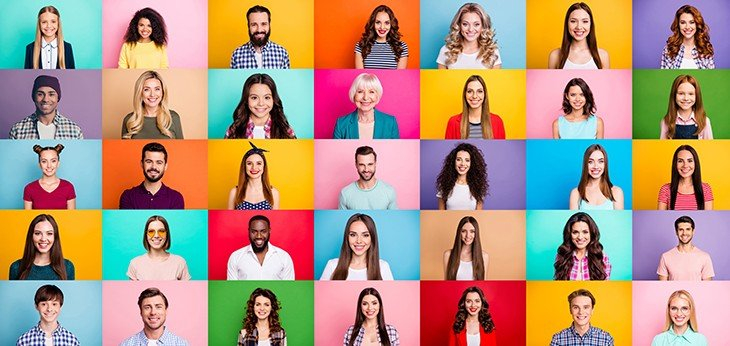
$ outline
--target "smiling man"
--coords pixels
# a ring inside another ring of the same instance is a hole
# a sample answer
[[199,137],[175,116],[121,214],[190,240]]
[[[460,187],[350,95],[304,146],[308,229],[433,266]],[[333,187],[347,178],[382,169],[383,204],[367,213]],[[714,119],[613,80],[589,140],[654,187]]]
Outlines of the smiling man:
[[78,125],[58,112],[58,104],[61,98],[61,93],[60,82],[56,77],[45,75],[40,75],[35,79],[31,96],[36,108],[34,113],[13,125],[9,133],[9,139],[83,139],[83,133]]
[[570,311],[573,321],[571,326],[553,335],[550,346],[567,346],[571,345],[594,346],[613,346],[614,342],[613,337],[607,332],[597,327],[591,326],[590,322],[595,304],[595,299],[589,290],[582,289],[578,289],[568,296]]
[[693,237],[695,232],[695,224],[693,219],[688,216],[681,216],[675,222],[675,232],[678,239],[678,245],[667,251],[662,254],[657,271],[658,279],[662,281],[669,280],[697,281],[704,280],[712,280],[715,275],[711,258],[709,254],[701,250],[692,244]]
[[121,342],[119,346],[149,346],[154,345],[177,346],[187,346],[188,342],[184,339],[177,336],[168,330],[165,326],[168,303],[166,296],[157,288],[152,287],[144,290],[140,295],[138,299],[138,305],[140,309],[140,314],[144,325],[143,330]]
[[142,150],[141,166],[145,179],[140,185],[131,188],[124,191],[120,197],[120,209],[184,209],[184,199],[181,193],[165,185],[161,181],[167,169],[167,152],[164,146],[159,143],[153,142],[145,145]]
[[266,216],[260,215],[255,215],[249,220],[248,231],[250,244],[242,248],[235,251],[230,255],[227,267],[227,280],[295,280],[295,275],[293,262],[289,254],[284,250],[269,243],[270,234],[271,230],[270,225],[270,221]]
[[248,30],[250,41],[235,49],[231,57],[230,66],[233,69],[290,69],[290,64],[289,54],[285,48],[269,40],[271,32],[270,26],[271,16],[269,9],[259,5],[250,8],[247,12],[247,18]]
[[339,209],[356,209],[360,210],[373,209],[397,209],[396,194],[395,189],[390,185],[374,177],[375,176],[377,165],[377,155],[371,146],[362,146],[357,148],[355,155],[356,168],[359,176],[358,180],[349,184],[342,189],[339,196]]
[[47,345],[62,346],[76,346],[81,345],[75,335],[61,326],[58,320],[64,300],[63,292],[56,285],[44,285],[37,290],[35,296],[35,307],[40,316],[39,323],[28,331],[19,337],[17,341],[17,346],[43,346]]

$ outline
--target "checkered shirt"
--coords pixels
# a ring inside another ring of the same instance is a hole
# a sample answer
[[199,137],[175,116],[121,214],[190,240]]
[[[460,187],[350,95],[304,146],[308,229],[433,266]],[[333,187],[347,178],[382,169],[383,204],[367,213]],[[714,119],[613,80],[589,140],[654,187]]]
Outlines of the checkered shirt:
[[259,68],[266,69],[290,69],[290,60],[289,55],[285,48],[269,40],[262,48],[262,62],[263,66],[259,67],[255,57],[255,49],[252,43],[248,42],[235,50],[232,55],[230,65],[231,69],[255,69]]
[[[399,346],[399,335],[395,327],[386,324],[386,331],[390,340],[390,344],[393,346]],[[360,327],[359,333],[358,334],[353,345],[356,346],[361,346],[363,342],[365,331],[364,327]],[[348,346],[350,341],[351,335],[355,325],[351,325],[346,332],[344,336],[343,342],[343,346]],[[381,343],[380,334],[377,332],[378,342]]]
[[[252,139],[253,137],[253,133],[255,126],[253,119],[249,118],[246,128],[245,134],[245,138]],[[271,134],[272,120],[273,119],[269,118],[264,125],[265,139],[271,139]],[[231,125],[227,130],[224,138],[228,139],[229,138],[234,138],[233,125]],[[288,136],[291,138],[297,139],[293,129],[289,126],[286,131]]]
[[[184,339],[179,337],[168,331],[165,326],[162,336],[157,340],[156,345],[165,346],[189,346],[188,342]],[[119,346],[148,346],[148,340],[143,330],[140,332],[128,338],[119,344]]]
[[[591,280],[590,275],[588,264],[588,256],[584,256],[580,261],[573,252],[573,265],[570,272],[569,280],[573,281],[580,280],[586,281]],[[612,267],[609,261],[608,256],[604,253],[602,262],[603,262],[605,273],[606,271],[606,280],[609,280]],[[579,273],[582,266],[582,277],[579,277]]]
[[[14,124],[9,133],[9,139],[39,139],[39,135],[37,127],[38,117],[34,112],[33,114]],[[55,117],[54,115],[53,123],[56,127],[54,139],[83,139],[83,134],[79,126],[69,119],[63,116],[57,111]]]
[[[38,324],[19,337],[16,346],[45,346],[45,332],[41,329],[39,324]],[[59,323],[57,328],[53,331],[51,336],[54,346],[79,346],[80,344],[76,336],[64,328]]]
[[553,335],[550,346],[613,346],[614,342],[613,337],[607,332],[599,328],[590,326],[588,331],[582,337],[574,330],[573,325]]
[[[679,51],[676,56],[669,56],[668,48],[665,46],[662,53],[661,62],[661,69],[679,69],[681,65],[684,54],[684,45],[680,45]],[[715,69],[715,65],[713,56],[706,57],[700,56],[695,46],[692,50],[691,54],[695,63],[699,69]]]

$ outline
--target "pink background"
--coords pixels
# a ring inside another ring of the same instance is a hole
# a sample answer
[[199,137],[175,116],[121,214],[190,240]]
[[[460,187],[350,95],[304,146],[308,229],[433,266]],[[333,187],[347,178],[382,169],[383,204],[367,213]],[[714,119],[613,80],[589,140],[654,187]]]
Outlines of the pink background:
[[372,147],[377,155],[377,165],[375,177],[384,181],[392,186],[396,190],[398,209],[419,209],[419,178],[420,174],[419,161],[419,140],[316,140],[315,145],[315,209],[337,209],[340,190],[348,184],[358,179],[358,174],[355,165],[355,151],[360,146],[367,145]]
[[573,78],[582,78],[588,85],[592,91],[597,109],[596,114],[604,120],[604,138],[623,138],[630,139],[632,134],[632,83],[630,70],[589,70],[585,71],[571,70],[527,70],[527,111],[526,130],[528,139],[537,138],[552,138],[552,122],[563,114],[562,109],[563,91],[567,83]]
[[206,345],[208,340],[207,305],[207,281],[190,281],[186,282],[166,281],[103,281],[102,286],[102,297],[103,345],[117,345],[128,337],[137,333],[143,329],[143,324],[137,302],[140,293],[150,287],[158,287],[169,301],[165,326],[176,335],[186,339],[190,345]]
[[419,281],[315,281],[315,345],[341,345],[347,328],[354,323],[358,297],[363,288],[372,287],[378,290],[383,301],[383,310],[385,314],[385,322],[395,327],[399,333],[401,345],[420,345],[419,320],[420,313],[419,292]]
[[168,40],[167,54],[171,69],[183,67],[190,68],[207,68],[207,33],[208,11],[207,0],[188,0],[184,1],[172,0],[157,0],[153,2],[146,0],[128,0],[124,1],[112,0],[103,0],[102,20],[103,24],[102,40],[103,68],[117,68],[119,55],[127,27],[135,12],[146,7],[152,8],[161,14],[167,26]]
[[673,282],[639,281],[633,283],[633,345],[649,345],[655,336],[663,331],[665,320],[667,300],[673,291],[684,289],[691,294],[695,302],[697,321],[700,333],[706,337],[709,345],[727,344],[727,322],[730,318],[730,313],[727,309],[730,304],[730,282],[722,281],[700,282]]
[[355,105],[349,100],[349,90],[355,77],[361,73],[366,72],[376,74],[383,87],[383,94],[376,109],[380,111],[396,117],[401,139],[419,139],[420,81],[419,70],[360,70],[349,69],[345,70],[315,70],[314,76],[315,94],[315,139],[331,139],[337,118],[350,113],[356,109]]

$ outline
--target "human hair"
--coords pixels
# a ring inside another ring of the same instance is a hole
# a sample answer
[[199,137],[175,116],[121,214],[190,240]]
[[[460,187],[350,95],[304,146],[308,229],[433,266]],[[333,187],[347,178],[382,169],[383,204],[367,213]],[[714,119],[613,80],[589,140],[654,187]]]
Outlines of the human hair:
[[364,156],[372,154],[377,162],[377,154],[372,147],[368,146],[361,146],[356,149],[355,156],[355,160],[357,160],[357,156]]
[[566,85],[564,89],[562,104],[562,109],[565,115],[570,114],[573,108],[571,104],[567,98],[569,90],[572,86],[578,86],[582,91],[585,99],[585,103],[583,107],[583,114],[589,116],[596,113],[597,108],[593,96],[592,92],[590,88],[586,82],[581,78],[572,78]]
[[690,309],[688,325],[691,330],[698,333],[698,324],[696,316],[695,305],[694,301],[691,295],[688,291],[684,290],[679,290],[672,293],[667,301],[666,318],[665,326],[664,330],[667,330],[673,326],[673,324],[670,313],[670,307],[671,301],[677,298],[683,299],[687,301]]
[[256,149],[251,149],[246,152],[243,157],[239,169],[238,183],[236,187],[236,192],[234,202],[236,205],[241,203],[245,200],[246,188],[251,181],[246,170],[246,160],[254,154],[258,155],[262,158],[264,166],[261,178],[264,197],[273,207],[274,203],[271,183],[270,185],[268,174],[268,164],[265,156],[263,150],[258,150]]
[[275,82],[268,74],[262,73],[255,73],[248,77],[243,86],[241,98],[233,113],[233,122],[230,128],[230,135],[226,138],[246,138],[248,124],[251,117],[252,113],[249,107],[249,99],[252,87],[256,84],[262,84],[266,86],[270,89],[273,101],[273,105],[269,113],[271,121],[270,136],[271,139],[284,139],[297,138],[294,136],[289,136],[289,130],[291,127],[284,112],[283,103],[278,93]]
[[684,38],[679,29],[679,21],[682,14],[689,14],[693,16],[696,26],[696,30],[694,36],[694,42],[699,55],[705,57],[712,57],[714,54],[714,48],[710,41],[709,28],[705,22],[700,12],[696,7],[689,5],[682,5],[676,12],[670,28],[673,34],[667,38],[666,45],[669,56],[674,57],[678,54]]
[[602,62],[598,50],[595,25],[591,9],[585,2],[579,2],[571,5],[568,9],[565,16],[563,36],[560,51],[560,61],[558,67],[562,69],[567,61],[571,46],[573,42],[573,38],[570,34],[569,23],[569,18],[571,13],[576,10],[583,10],[587,12],[590,20],[590,31],[586,39],[587,44],[591,55],[598,69],[602,69]]
[[467,13],[474,13],[478,15],[481,21],[482,31],[477,41],[479,49],[477,58],[481,60],[482,64],[488,68],[492,68],[497,59],[496,51],[497,47],[494,30],[492,27],[491,19],[482,6],[476,3],[467,3],[461,6],[453,18],[450,25],[450,31],[445,38],[446,54],[446,58],[445,65],[453,64],[458,59],[458,55],[462,52],[464,39],[461,34],[461,20],[463,15]]
[[169,306],[168,301],[166,297],[158,288],[154,287],[150,287],[141,292],[138,298],[138,305],[141,310],[142,307],[142,303],[144,299],[151,298],[156,296],[160,296],[163,300],[165,305],[166,310]]
[[478,220],[471,216],[464,216],[459,222],[456,231],[452,248],[448,259],[446,271],[446,280],[456,280],[456,277],[460,262],[460,255],[464,244],[461,238],[462,227],[468,223],[474,227],[475,231],[474,239],[471,245],[472,260],[473,280],[484,280],[485,272],[484,261],[480,237]]
[[390,29],[387,35],[386,39],[394,54],[396,63],[401,58],[404,49],[401,45],[401,38],[403,34],[399,32],[399,27],[397,18],[391,8],[386,5],[378,5],[372,12],[367,22],[364,27],[364,31],[359,42],[359,45],[361,49],[361,54],[364,60],[370,53],[373,45],[377,38],[377,35],[374,27],[377,14],[384,12],[390,17]]
[[167,45],[168,38],[166,25],[163,17],[154,9],[147,7],[140,10],[136,11],[133,17],[130,21],[124,37],[124,41],[133,45],[137,43],[141,38],[138,31],[138,24],[141,19],[144,18],[149,20],[152,28],[152,32],[149,37],[154,42],[157,47],[161,47]]
[[489,311],[489,305],[481,288],[473,286],[464,290],[458,303],[458,308],[452,328],[453,332],[457,334],[462,332],[466,326],[466,319],[469,315],[469,314],[466,308],[466,298],[469,293],[477,293],[482,304],[479,312],[478,313],[478,321],[481,328],[487,333],[491,333],[495,328],[494,322]]
[[569,304],[569,308],[570,308],[572,304],[572,300],[576,298],[576,297],[583,296],[588,297],[591,301],[591,307],[594,307],[596,303],[596,300],[592,293],[586,289],[579,289],[570,293],[567,298]]
[[155,79],[160,82],[162,89],[162,96],[156,114],[156,123],[157,127],[162,134],[170,138],[175,138],[178,134],[173,134],[170,130],[172,123],[172,118],[171,113],[168,107],[168,92],[167,87],[161,75],[155,71],[149,70],[142,73],[138,78],[135,83],[133,98],[133,109],[132,116],[128,119],[124,125],[127,131],[123,136],[124,139],[129,139],[142,130],[146,112],[146,106],[143,101],[144,83],[150,79]]
[[271,23],[271,13],[269,9],[263,6],[259,5],[256,5],[248,9],[246,14],[247,22],[248,24],[248,19],[250,14],[255,13],[265,13],[267,14],[269,23]]
[[366,318],[362,312],[361,305],[363,300],[366,295],[372,295],[378,299],[379,309],[377,317],[377,329],[380,340],[382,346],[391,346],[391,341],[388,335],[384,315],[384,309],[381,297],[378,291],[375,288],[369,287],[362,290],[358,298],[356,309],[356,317],[352,332],[348,346],[352,346],[354,345],[362,325]]
[[478,202],[483,202],[485,197],[488,193],[489,183],[488,185],[487,166],[482,153],[480,149],[469,143],[459,143],[445,158],[440,172],[437,177],[436,184],[436,190],[441,193],[441,198],[445,201],[449,198],[457,180],[458,174],[455,167],[457,152],[464,151],[470,155],[470,167],[467,173],[467,181],[471,196]]
[[465,81],[462,97],[462,116],[460,124],[461,139],[465,139],[469,137],[469,121],[468,117],[470,108],[467,98],[467,91],[469,83],[476,81],[480,83],[484,91],[484,97],[481,109],[481,114],[480,121],[482,133],[482,138],[487,139],[493,139],[493,133],[489,108],[488,91],[485,82],[481,76],[477,75],[472,75]]
[[667,127],[667,139],[673,139],[676,133],[676,121],[678,114],[679,108],[677,104],[676,97],[679,86],[684,83],[689,83],[695,88],[695,102],[692,107],[695,117],[695,121],[697,125],[697,130],[693,135],[698,135],[703,131],[707,124],[707,115],[703,105],[702,96],[699,83],[692,75],[680,75],[675,78],[670,91],[667,112],[662,120]]
[[252,217],[251,217],[248,222],[248,227],[250,228],[255,221],[262,221],[266,223],[268,228],[270,228],[270,222],[269,218],[263,215],[256,215]]
[[33,69],[39,69],[40,67],[39,63],[42,43],[42,34],[40,16],[45,13],[50,13],[55,14],[58,18],[58,26],[56,34],[57,38],[58,60],[58,67],[62,69],[66,69],[65,58],[65,49],[62,28],[60,13],[54,6],[44,6],[39,10],[38,15],[36,33],[33,48]]
[[684,215],[676,219],[674,223],[676,233],[679,229],[679,224],[682,223],[688,223],[690,224],[692,229],[696,228],[695,227],[695,223],[694,221],[691,217]]
[[151,249],[148,241],[147,232],[148,228],[149,230],[149,225],[154,221],[158,221],[162,223],[164,228],[167,232],[164,244],[163,245],[163,250],[169,250],[171,246],[171,234],[169,226],[167,220],[162,216],[158,215],[154,215],[149,217],[147,221],[143,232],[143,236],[142,240],[144,248],[149,252]]
[[60,288],[55,285],[46,284],[38,288],[35,294],[34,300],[36,307],[40,302],[51,301],[58,301],[60,306],[63,306],[64,298],[63,293]]
[[33,146],[33,151],[38,154],[39,161],[40,163],[41,157],[41,152],[51,150],[56,152],[59,159],[60,161],[60,154],[64,148],[65,147],[61,144],[57,144],[57,145],[52,147],[50,146],[42,147],[44,146],[38,145],[37,144]]
[[577,189],[581,200],[588,201],[586,193],[586,188],[591,179],[588,168],[588,162],[593,152],[600,151],[604,157],[604,169],[599,181],[599,189],[604,196],[611,201],[615,201],[612,191],[613,184],[611,183],[609,173],[609,164],[607,152],[604,147],[599,144],[592,144],[585,150],[583,158],[583,163],[581,177]]
[[369,215],[356,213],[349,218],[345,226],[341,248],[337,265],[332,274],[331,280],[346,280],[348,276],[349,267],[353,256],[353,252],[349,243],[349,234],[351,226],[354,222],[360,221],[365,225],[370,236],[371,242],[366,254],[367,272],[367,280],[382,280],[380,265],[378,238],[375,222]]
[[361,73],[354,79],[349,91],[349,98],[351,102],[355,102],[354,98],[356,93],[359,89],[374,89],[379,99],[383,96],[383,88],[381,82],[375,74],[367,73]]
[[689,145],[681,145],[675,150],[672,161],[672,170],[670,184],[670,200],[669,209],[674,210],[679,187],[679,183],[682,178],[677,169],[676,164],[678,157],[678,153],[683,150],[689,151],[693,156],[695,168],[692,177],[692,183],[696,202],[698,210],[705,210],[704,192],[702,187],[701,170],[699,157],[695,149]]
[[[246,310],[243,322],[243,328],[246,332],[246,336],[244,341],[256,341],[254,334],[254,330],[256,330],[256,323],[258,319],[255,312],[255,299],[258,297],[263,297],[269,299],[271,306],[271,310],[269,315],[267,318],[269,325],[269,329],[272,334],[283,330],[280,320],[279,313],[281,308],[281,304],[274,293],[270,290],[265,288],[256,288],[251,294],[246,304]],[[279,346],[279,344],[272,344],[272,346]]]
[[20,261],[19,270],[19,275],[18,279],[23,280],[27,278],[32,268],[34,260],[39,253],[33,241],[33,235],[37,224],[45,221],[49,222],[53,229],[54,233],[54,240],[49,253],[51,269],[58,275],[61,280],[68,280],[65,264],[65,260],[62,251],[60,234],[58,225],[52,215],[48,214],[38,214],[31,222],[28,228],[25,243],[23,256]]
[[586,256],[588,259],[589,276],[591,280],[607,280],[607,274],[603,262],[603,246],[600,242],[600,233],[598,227],[591,216],[584,212],[579,212],[572,215],[566,223],[563,232],[563,243],[557,248],[557,255],[554,264],[555,271],[554,276],[554,280],[569,280],[571,270],[573,266],[573,252],[577,249],[571,237],[572,228],[575,223],[582,222],[586,223],[589,229],[590,241],[586,248]]
[[141,161],[144,161],[146,151],[147,152],[160,152],[164,154],[164,158],[166,163],[168,155],[166,150],[164,146],[161,144],[157,142],[150,142],[145,145],[142,150],[142,154]]

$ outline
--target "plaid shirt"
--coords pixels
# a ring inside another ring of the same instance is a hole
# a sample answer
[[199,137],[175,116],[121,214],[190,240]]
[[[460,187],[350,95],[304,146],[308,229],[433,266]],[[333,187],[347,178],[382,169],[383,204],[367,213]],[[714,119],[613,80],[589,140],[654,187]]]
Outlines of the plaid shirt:
[[[680,45],[679,50],[676,56],[669,56],[668,48],[665,46],[662,53],[661,62],[661,69],[679,69],[681,65],[684,54],[684,45]],[[695,46],[692,50],[691,54],[695,63],[699,69],[714,69],[715,67],[713,56],[700,56]]]
[[[399,346],[399,335],[395,327],[386,324],[386,330],[392,346]],[[353,345],[358,346],[362,345],[364,337],[365,331],[364,327],[360,327],[359,333],[358,334]],[[351,335],[355,325],[351,325],[346,332],[343,341],[343,346],[348,346],[350,341]],[[378,338],[378,342],[381,343],[380,334],[376,333]]]
[[[245,138],[249,139],[253,139],[253,133],[255,126],[252,119],[250,117],[246,127]],[[265,139],[271,139],[271,129],[272,121],[270,117],[269,118],[264,125]],[[231,125],[227,130],[224,138],[228,139],[230,138],[234,138],[233,125]],[[289,137],[296,139],[296,136],[293,129],[290,127],[288,127],[286,132]]]
[[553,335],[550,346],[613,346],[614,342],[613,337],[607,332],[597,327],[590,326],[588,331],[583,336],[579,335],[572,326]]
[[[40,327],[40,323],[19,337],[17,341],[17,346],[45,346],[45,332]],[[76,336],[64,328],[59,323],[57,328],[53,331],[51,336],[54,346],[79,346],[80,344]]]
[[[40,139],[37,125],[38,121],[38,117],[34,112],[33,114],[14,124],[9,133],[9,139]],[[56,127],[54,139],[83,139],[83,134],[79,126],[69,119],[63,116],[57,111],[52,122]]]
[[[157,340],[156,345],[173,346],[189,346],[188,342],[184,339],[179,337],[168,331],[166,327],[163,333],[159,339]],[[128,338],[119,344],[119,346],[148,346],[148,340],[143,330],[140,332]]]
[[250,41],[245,44],[236,48],[232,55],[230,65],[231,69],[255,69],[259,68],[266,69],[290,69],[290,59],[288,53],[285,48],[269,40],[261,49],[262,55],[262,67],[258,66],[255,55],[255,49],[252,43]]
[[[589,271],[588,262],[588,256],[584,256],[581,260],[577,258],[575,252],[573,254],[573,265],[571,270],[569,279],[572,281],[580,280],[578,281],[586,281],[591,280]],[[610,280],[611,266],[608,256],[604,253],[603,257],[603,261],[604,267],[606,274],[606,280]],[[579,274],[582,267],[582,274],[580,277]]]

